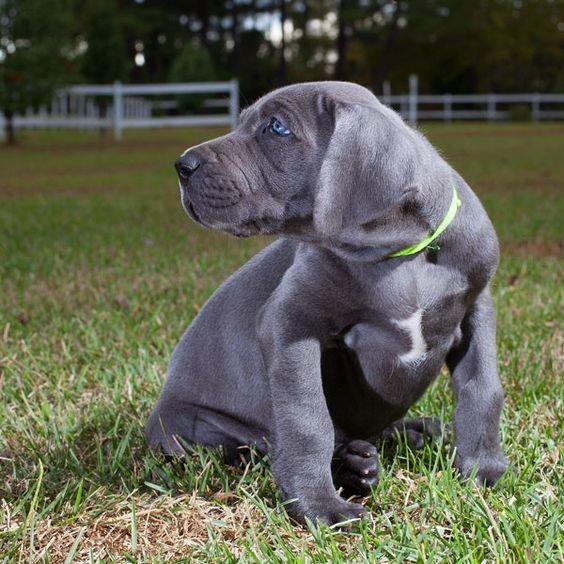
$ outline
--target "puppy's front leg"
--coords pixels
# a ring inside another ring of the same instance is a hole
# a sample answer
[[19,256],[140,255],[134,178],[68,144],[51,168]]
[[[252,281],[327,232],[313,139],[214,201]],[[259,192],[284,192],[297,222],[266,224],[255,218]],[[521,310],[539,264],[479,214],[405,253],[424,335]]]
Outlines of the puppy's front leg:
[[332,481],[331,464],[334,448],[334,431],[322,387],[320,342],[314,325],[304,312],[296,307],[296,302],[290,303],[273,297],[263,311],[259,327],[259,338],[268,370],[268,374],[273,413],[273,474],[282,493],[289,501],[288,511],[301,522],[306,518],[331,524],[362,516],[366,511],[360,505],[347,502],[337,495]]
[[463,476],[468,476],[476,467],[476,479],[479,484],[493,485],[506,470],[507,462],[500,445],[499,422],[503,401],[503,392],[497,371],[496,358],[495,313],[489,288],[486,288],[479,296],[462,323],[462,339],[459,345],[448,354],[447,363],[451,372],[456,398],[456,407],[454,417],[455,443],[457,451],[455,464]]

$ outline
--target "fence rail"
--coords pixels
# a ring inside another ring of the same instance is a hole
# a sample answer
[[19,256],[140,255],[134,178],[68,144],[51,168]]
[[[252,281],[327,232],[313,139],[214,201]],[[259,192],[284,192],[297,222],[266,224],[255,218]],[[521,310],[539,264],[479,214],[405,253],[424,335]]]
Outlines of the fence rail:
[[[58,90],[49,108],[45,107],[36,112],[29,111],[24,115],[14,116],[14,125],[15,129],[32,128],[93,129],[113,128],[115,140],[121,140],[124,128],[133,128],[207,126],[229,126],[233,128],[237,125],[239,110],[239,88],[237,79],[226,82],[149,84],[126,85],[119,82],[106,85],[77,85]],[[174,100],[151,100],[151,97],[190,95],[194,94],[228,94],[228,100],[207,100],[206,109],[223,109],[224,113],[212,113],[204,115],[154,115],[154,110],[170,112],[177,108]],[[4,129],[4,117],[0,112],[0,136]]]
[[385,92],[380,98],[383,103],[393,108],[411,123],[415,123],[419,120],[440,120],[445,121],[466,120],[499,121],[515,118],[530,119],[534,121],[549,120],[564,120],[564,94],[521,93],[517,94],[498,94],[454,95],[450,94],[436,95],[419,95],[417,91],[417,79],[410,79],[410,94],[392,95]]

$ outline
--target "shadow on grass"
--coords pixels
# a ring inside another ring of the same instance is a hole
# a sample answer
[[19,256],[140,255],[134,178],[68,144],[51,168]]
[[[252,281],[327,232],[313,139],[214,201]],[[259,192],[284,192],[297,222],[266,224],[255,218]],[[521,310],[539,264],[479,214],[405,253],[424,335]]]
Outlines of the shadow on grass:
[[181,461],[171,461],[150,451],[144,439],[142,417],[128,405],[120,409],[113,406],[96,406],[88,410],[65,435],[33,438],[25,431],[12,433],[6,437],[6,447],[0,455],[0,473],[8,478],[3,487],[3,496],[8,503],[15,503],[23,509],[31,503],[33,493],[36,489],[41,466],[41,498],[45,508],[53,511],[56,505],[86,497],[101,488],[110,493],[126,495],[138,490],[150,490],[171,495],[194,493],[201,497],[222,498],[247,486],[259,495],[275,498],[276,492],[268,466],[268,460],[250,449],[245,466],[238,467],[228,466],[223,460],[220,452],[194,446]]

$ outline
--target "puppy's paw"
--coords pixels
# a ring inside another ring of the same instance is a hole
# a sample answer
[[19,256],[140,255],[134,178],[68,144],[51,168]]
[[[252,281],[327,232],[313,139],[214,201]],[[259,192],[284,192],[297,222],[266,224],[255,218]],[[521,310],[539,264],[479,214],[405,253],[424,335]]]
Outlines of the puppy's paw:
[[300,522],[304,523],[308,520],[314,524],[323,523],[331,526],[342,524],[343,527],[349,527],[355,522],[369,514],[362,505],[346,501],[336,495],[332,498],[312,503],[299,503],[295,508],[289,507],[290,513]]
[[443,439],[447,441],[450,439],[451,431],[450,425],[442,422],[440,418],[436,417],[419,417],[421,418],[404,419],[396,422],[382,432],[382,441],[392,443],[397,442],[398,438],[405,437],[408,444],[412,449],[417,450],[422,449],[426,441],[430,439],[436,443]]
[[348,497],[350,495],[359,495],[364,496],[369,495],[370,491],[376,484],[379,478],[380,472],[380,466],[378,454],[376,447],[366,441],[360,440],[355,440],[340,447],[335,453],[332,464],[333,480],[336,488],[343,488],[343,494]]
[[470,477],[475,470],[475,482],[480,486],[484,485],[490,487],[496,484],[506,471],[508,464],[506,457],[500,452],[496,453],[484,453],[478,456],[464,458],[456,456],[455,466],[459,471],[463,479]]

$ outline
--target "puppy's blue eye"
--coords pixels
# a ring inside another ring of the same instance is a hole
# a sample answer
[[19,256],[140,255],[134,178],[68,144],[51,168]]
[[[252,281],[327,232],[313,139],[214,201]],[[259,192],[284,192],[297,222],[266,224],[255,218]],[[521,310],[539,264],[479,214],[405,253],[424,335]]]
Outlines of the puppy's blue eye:
[[275,134],[279,136],[287,136],[291,133],[289,129],[278,120],[276,118],[272,118],[270,122],[270,131]]

